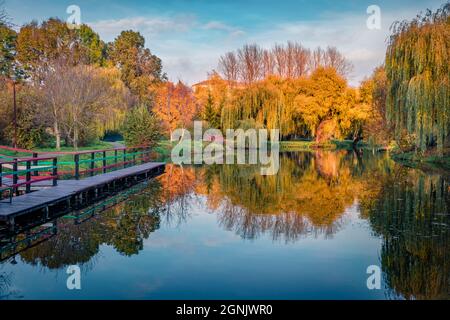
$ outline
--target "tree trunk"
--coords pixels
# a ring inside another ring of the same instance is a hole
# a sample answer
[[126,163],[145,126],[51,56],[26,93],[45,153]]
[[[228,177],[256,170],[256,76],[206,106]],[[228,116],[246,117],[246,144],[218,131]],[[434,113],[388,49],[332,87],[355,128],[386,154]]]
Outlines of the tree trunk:
[[76,149],[74,150],[78,150],[78,142],[79,138],[78,135],[79,135],[78,133],[78,129],[77,125],[75,125],[73,131],[74,129],[73,134],[73,147]]
[[61,135],[59,130],[59,126],[57,121],[54,121],[54,133],[56,140],[56,149],[59,150],[61,149]]
[[353,139],[352,145],[353,149],[357,149],[357,145],[360,140],[361,142],[361,138],[358,134],[355,138],[354,136]]
[[356,150],[358,142],[362,140],[361,131],[359,127],[355,129],[353,133],[353,139],[352,146],[354,150]]
[[335,136],[335,133],[337,129],[337,125],[335,120],[331,119],[327,120],[323,120],[319,125],[316,131],[316,140],[315,138],[316,143],[320,144],[327,143]]

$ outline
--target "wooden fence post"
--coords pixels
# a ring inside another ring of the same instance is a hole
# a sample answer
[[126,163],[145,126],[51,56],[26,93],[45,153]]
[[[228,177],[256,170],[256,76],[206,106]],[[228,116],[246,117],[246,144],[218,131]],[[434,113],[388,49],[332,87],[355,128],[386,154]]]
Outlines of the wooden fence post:
[[102,172],[105,173],[107,172],[106,166],[107,164],[106,155],[106,151],[103,151],[103,160],[102,162],[103,168]]
[[[34,177],[35,176],[38,176],[39,175],[39,171],[37,170],[33,172]],[[33,163],[34,166],[37,166],[38,165],[38,161],[36,159]],[[38,156],[38,154],[37,153],[33,153],[33,158],[37,158]]]
[[54,178],[53,179],[53,186],[57,186],[58,175],[57,162],[57,158],[56,156],[53,160],[53,169],[52,174]]
[[91,155],[90,170],[91,170],[90,172],[90,176],[94,176],[95,159],[95,152],[92,152]]
[[78,180],[79,180],[79,154],[75,154],[74,156],[75,168],[75,179]]
[[18,196],[19,194],[19,190],[17,186],[15,186],[18,182],[18,165],[16,157],[14,160],[13,167],[13,185],[14,185],[13,189],[14,193]]
[[31,191],[31,161],[26,161],[26,193],[30,193]]

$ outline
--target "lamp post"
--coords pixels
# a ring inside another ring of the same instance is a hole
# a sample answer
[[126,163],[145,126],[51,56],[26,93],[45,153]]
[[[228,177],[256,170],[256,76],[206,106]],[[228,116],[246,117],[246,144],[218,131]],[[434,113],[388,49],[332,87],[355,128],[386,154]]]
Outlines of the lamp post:
[[17,112],[16,93],[16,82],[14,78],[13,81],[13,116],[14,134],[14,148],[17,148]]

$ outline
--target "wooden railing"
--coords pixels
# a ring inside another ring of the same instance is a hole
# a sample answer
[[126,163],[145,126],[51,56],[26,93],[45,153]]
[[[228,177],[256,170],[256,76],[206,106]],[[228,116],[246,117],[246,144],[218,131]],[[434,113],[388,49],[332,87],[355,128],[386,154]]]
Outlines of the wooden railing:
[[[57,151],[41,152],[37,152],[29,150],[0,146],[0,149],[21,153],[26,153],[32,155],[32,159],[34,159],[33,166],[38,166],[36,159],[41,159],[38,155],[47,154],[58,159],[57,163],[59,179],[71,179],[69,178],[79,179],[84,176],[92,176],[98,173],[105,173],[108,171],[150,161],[151,150],[148,146],[126,147],[115,148],[100,150],[93,150],[66,152]],[[53,166],[53,162],[40,162],[41,165]],[[12,159],[12,156],[4,156],[6,160]]]
[[27,158],[15,159],[7,161],[0,161],[0,192],[2,193],[9,191],[11,199],[12,194],[19,195],[19,187],[25,187],[25,192],[27,193],[31,192],[32,183],[33,184],[44,181],[52,181],[53,186],[57,186],[58,172],[58,162],[57,157],[31,157]]
[[63,153],[66,155],[70,155],[73,160],[63,160],[59,162],[60,174],[61,177],[79,179],[84,176],[92,176],[98,173],[105,173],[112,170],[147,162],[150,160],[151,149],[147,147],[136,147],[128,148],[124,147],[122,148],[100,150],[94,150],[77,152]]

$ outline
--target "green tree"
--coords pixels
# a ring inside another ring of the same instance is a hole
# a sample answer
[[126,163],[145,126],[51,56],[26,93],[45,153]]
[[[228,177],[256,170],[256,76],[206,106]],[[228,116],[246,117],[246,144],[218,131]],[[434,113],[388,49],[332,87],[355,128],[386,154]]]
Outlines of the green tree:
[[388,80],[387,109],[388,120],[393,124],[397,140],[401,139],[405,131],[410,135],[415,136],[415,143],[416,151],[424,152],[431,147],[437,146],[438,153],[442,155],[446,144],[450,142],[450,68],[450,1],[434,13],[428,10],[425,14],[410,21],[397,22],[393,27],[393,33],[390,38],[386,56],[386,71]]
[[[18,60],[29,69],[37,73],[41,71],[46,71],[48,66],[56,60],[62,60],[71,65],[84,64],[90,64],[103,65],[106,57],[106,45],[92,29],[88,25],[83,25],[78,29],[69,29],[64,21],[54,18],[50,18],[40,24],[34,21],[21,27],[17,39],[17,46]],[[40,74],[34,74],[39,78]]]
[[130,31],[122,31],[120,35],[110,44],[108,49],[109,57],[113,64],[121,70],[122,74],[122,79],[127,86],[140,98],[141,102],[148,102],[149,97],[147,95],[149,86],[153,82],[157,82],[166,78],[162,71],[162,64],[160,58],[152,54],[148,48],[145,48],[145,38],[138,32]]
[[[39,91],[30,86],[24,85],[19,85],[17,92],[17,104],[19,107],[19,111],[17,117],[17,146],[26,149],[30,149],[43,144],[48,140],[48,135],[46,132],[47,123],[46,118],[36,111],[42,109],[42,97]],[[7,144],[12,144],[14,140],[14,128],[12,123],[8,120],[8,124],[5,129],[5,136]],[[2,92],[0,95],[0,103],[5,103],[8,109],[12,111],[12,100],[9,92]]]
[[56,140],[56,148],[59,149],[61,144],[61,138],[65,139],[67,143],[72,145],[76,148],[81,145],[85,145],[103,135],[106,129],[114,128],[114,122],[122,119],[122,112],[127,109],[126,97],[124,97],[127,93],[114,78],[114,74],[110,75],[108,69],[92,66],[80,65],[73,67],[60,61],[55,63],[51,72],[47,72],[43,78],[45,85],[41,89],[45,101],[43,114],[47,115],[52,126],[52,132]]
[[13,72],[15,61],[16,43],[17,33],[6,25],[0,24],[0,74],[8,78],[9,78]]
[[220,121],[221,121],[219,113],[215,107],[213,97],[211,93],[212,92],[209,92],[208,97],[206,103],[204,107],[203,116],[203,120],[208,122],[209,126],[212,128],[220,128]]
[[77,31],[86,52],[87,59],[89,64],[105,65],[106,56],[106,44],[100,39],[99,35],[92,30],[89,26],[85,25],[81,25],[81,27]]
[[156,144],[160,138],[162,130],[160,120],[152,113],[148,109],[145,105],[141,105],[132,109],[127,116],[123,125],[122,132],[126,145],[131,146],[147,145],[152,146]]

